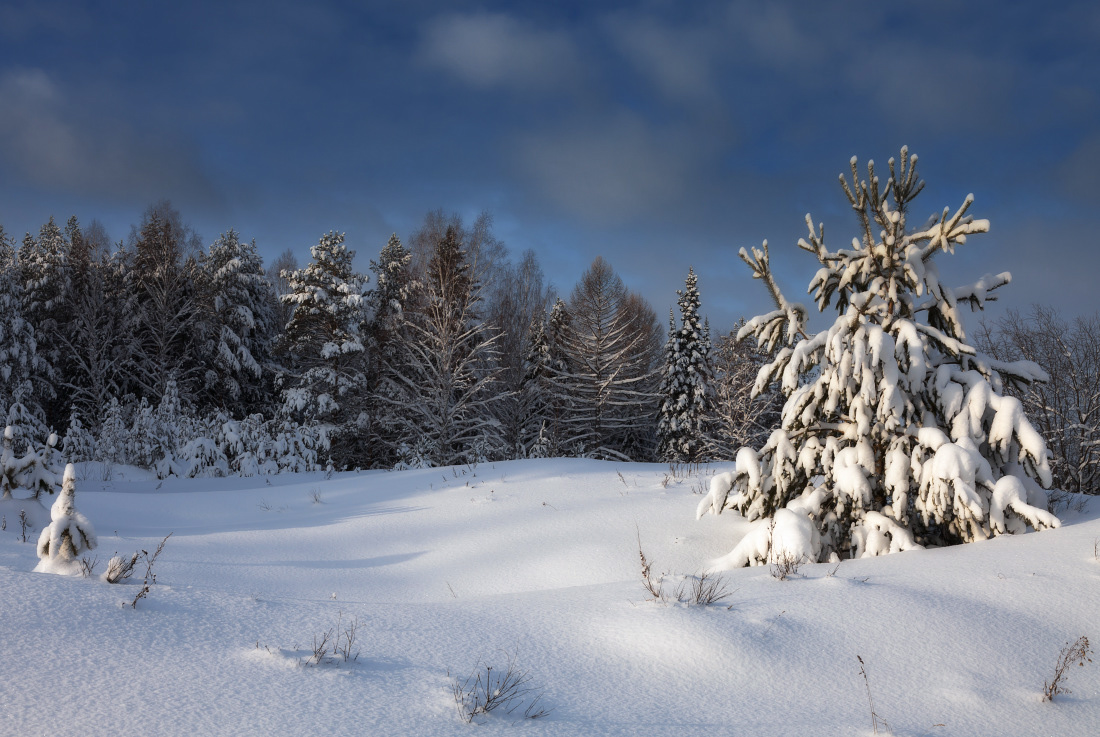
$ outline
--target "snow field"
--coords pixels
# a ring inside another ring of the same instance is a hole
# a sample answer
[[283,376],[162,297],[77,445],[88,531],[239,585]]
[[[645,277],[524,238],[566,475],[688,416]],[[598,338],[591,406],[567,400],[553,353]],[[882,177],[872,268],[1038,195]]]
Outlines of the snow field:
[[[636,533],[656,573],[670,571],[665,590],[727,552],[748,527],[733,513],[694,520],[696,476],[666,483],[667,466],[549,459],[402,472],[156,481],[134,472],[115,482],[78,481],[75,506],[96,525],[100,573],[111,555],[152,548],[174,530],[155,568],[158,583],[135,610],[128,606],[138,588],[33,572],[35,529],[23,545],[6,506],[7,530],[0,533],[0,637],[6,655],[0,686],[0,734],[51,734],[59,725],[84,734],[214,735],[458,735],[473,729],[495,733],[610,735],[645,734],[870,735],[871,720],[856,654],[866,662],[877,711],[897,735],[1093,735],[1100,720],[1100,664],[1072,669],[1067,684],[1073,693],[1042,704],[1041,691],[1063,644],[1085,634],[1099,643],[1100,561],[1093,560],[1093,541],[1100,536],[1100,502],[1080,514],[1063,514],[1063,528],[940,550],[914,551],[866,560],[804,566],[790,581],[776,581],[763,566],[722,574],[733,596],[710,608],[646,602],[639,574]],[[448,689],[448,674],[466,677],[482,660],[503,665],[512,652],[553,713],[534,723],[493,716],[478,728],[460,722]],[[336,623],[359,617],[358,662],[310,668],[295,665],[315,636]]]

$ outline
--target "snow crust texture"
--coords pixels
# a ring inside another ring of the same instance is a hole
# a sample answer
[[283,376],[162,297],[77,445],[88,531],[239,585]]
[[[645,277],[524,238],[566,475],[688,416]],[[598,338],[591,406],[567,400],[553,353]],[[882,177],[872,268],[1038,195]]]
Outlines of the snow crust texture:
[[[897,735],[1091,736],[1100,720],[1100,667],[1075,668],[1068,682],[1072,695],[1043,704],[1040,692],[1065,641],[1095,633],[1100,601],[1100,565],[1092,556],[1100,525],[1096,499],[1054,531],[882,558],[804,565],[785,582],[758,566],[723,574],[734,595],[716,607],[647,602],[638,571],[638,540],[668,587],[702,570],[752,528],[736,514],[691,519],[707,474],[732,471],[730,463],[668,480],[669,466],[575,460],[535,460],[397,472],[286,474],[269,477],[157,480],[147,472],[119,468],[110,483],[83,478],[84,467],[75,467],[79,508],[99,528],[99,559],[150,549],[174,530],[157,563],[157,583],[134,610],[128,605],[137,588],[86,578],[35,574],[34,542],[20,543],[9,511],[0,539],[0,636],[6,659],[0,686],[1,734],[52,734],[60,723],[72,734],[211,735],[468,735],[472,733],[554,735],[870,735],[870,718],[856,654],[867,664],[877,712]],[[484,663],[504,664],[513,653],[553,712],[537,722],[491,717],[478,728],[461,723],[450,695],[448,674],[464,677]],[[307,667],[297,665],[321,632],[358,618],[359,660]]]

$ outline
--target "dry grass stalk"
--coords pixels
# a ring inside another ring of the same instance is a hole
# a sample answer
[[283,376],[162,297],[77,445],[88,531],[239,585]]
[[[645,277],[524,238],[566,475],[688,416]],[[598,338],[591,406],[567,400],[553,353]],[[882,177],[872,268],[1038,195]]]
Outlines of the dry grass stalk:
[[1065,687],[1064,680],[1071,666],[1075,664],[1081,667],[1087,662],[1091,663],[1092,650],[1087,636],[1080,636],[1073,644],[1067,643],[1060,652],[1053,679],[1044,683],[1043,701],[1052,701],[1056,695],[1072,693]]

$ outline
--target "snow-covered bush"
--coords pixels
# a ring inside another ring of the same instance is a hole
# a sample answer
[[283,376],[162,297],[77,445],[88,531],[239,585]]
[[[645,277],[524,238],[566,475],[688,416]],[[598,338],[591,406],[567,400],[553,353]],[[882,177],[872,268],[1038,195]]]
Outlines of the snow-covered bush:
[[97,541],[93,526],[85,516],[76,510],[74,503],[75,487],[75,473],[73,464],[68,464],[65,469],[62,490],[51,509],[51,524],[42,530],[37,547],[37,553],[40,560],[34,571],[71,575],[79,575],[81,571],[79,557],[96,547]]
[[217,442],[208,437],[200,436],[192,439],[185,445],[181,452],[181,456],[185,459],[186,466],[185,475],[192,478],[203,477],[223,477],[228,475],[229,471],[227,458]]
[[127,463],[130,441],[130,434],[123,415],[123,408],[116,397],[111,397],[107,407],[106,414],[101,424],[96,444],[97,450],[97,459],[108,464]]
[[62,450],[66,459],[70,462],[76,463],[95,460],[97,456],[95,436],[82,424],[79,414],[75,406],[71,410],[68,429],[62,441]]
[[981,354],[967,341],[959,309],[964,304],[980,309],[994,290],[1010,281],[1010,274],[988,275],[972,285],[954,290],[942,284],[934,257],[965,243],[968,235],[988,231],[988,222],[967,216],[972,196],[952,215],[948,208],[917,230],[908,229],[909,206],[925,185],[916,175],[916,159],[903,148],[898,168],[889,160],[890,179],[882,186],[870,161],[867,181],[859,181],[856,159],[851,160],[852,181],[840,180],[860,224],[860,236],[847,248],[830,252],[807,214],[810,233],[798,243],[822,264],[808,287],[823,312],[834,299],[838,315],[831,328],[812,336],[806,331],[806,307],[786,301],[772,275],[767,245],[739,255],[768,288],[777,308],[746,323],[738,339],[751,335],[774,356],[758,373],[754,394],[777,382],[786,398],[781,423],[761,449],[740,448],[734,473],[716,475],[697,513],[733,510],[759,523],[720,564],[724,568],[763,563],[788,554],[816,562],[845,556],[864,557],[929,545],[945,545],[1060,525],[1046,509],[1050,472],[1046,446],[1016,398],[1003,395],[1004,382],[1023,384],[1046,379],[1042,370],[1032,362],[1005,363]]
[[46,442],[38,450],[32,445],[28,447],[27,452],[19,464],[22,470],[19,479],[19,484],[32,492],[33,498],[39,499],[43,493],[50,495],[54,493],[58,485],[62,470],[58,464],[61,459],[55,448],[57,441],[56,434],[51,433]]

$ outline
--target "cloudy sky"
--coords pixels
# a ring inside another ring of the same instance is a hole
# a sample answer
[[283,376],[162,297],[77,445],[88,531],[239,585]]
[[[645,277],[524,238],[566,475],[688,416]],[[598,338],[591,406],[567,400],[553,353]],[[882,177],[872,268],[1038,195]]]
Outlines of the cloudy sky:
[[641,2],[373,3],[141,2],[0,2],[0,220],[9,232],[36,231],[49,215],[102,221],[113,240],[124,238],[147,204],[168,197],[208,243],[230,226],[256,241],[267,259],[290,247],[305,261],[310,246],[328,229],[343,230],[363,269],[393,231],[405,237],[430,209],[442,208],[470,219],[487,209],[513,254],[532,247],[558,290],[566,294],[595,255],[602,255],[663,314],[691,264],[699,273],[704,306],[718,329],[767,307],[767,297],[735,254],[767,238],[787,296],[800,299],[816,263],[795,247],[809,211],[836,247],[855,236],[855,223],[835,179],[853,154],[883,163],[905,143],[918,154],[928,186],[915,206],[930,215],[975,193],[974,215],[992,220],[991,234],[973,238],[940,272],[960,285],[989,272],[1014,272],[1001,302],[1025,310],[1038,301],[1077,315],[1100,309],[1094,284],[1100,269],[1100,7],[1094,2],[924,2],[917,3]]

